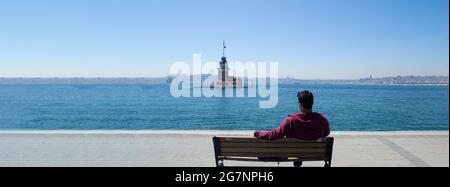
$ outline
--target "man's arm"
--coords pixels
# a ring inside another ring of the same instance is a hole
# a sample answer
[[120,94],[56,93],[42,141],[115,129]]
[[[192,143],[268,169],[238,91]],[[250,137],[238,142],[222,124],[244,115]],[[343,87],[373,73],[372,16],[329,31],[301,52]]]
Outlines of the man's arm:
[[324,135],[325,137],[329,135],[330,133],[330,127],[327,119],[325,118],[324,117],[325,125],[325,134]]
[[280,139],[286,136],[286,133],[289,132],[290,125],[290,119],[288,118],[286,118],[280,125],[279,127],[274,129],[271,131],[256,131],[254,132],[254,136],[259,139],[266,140],[275,140]]

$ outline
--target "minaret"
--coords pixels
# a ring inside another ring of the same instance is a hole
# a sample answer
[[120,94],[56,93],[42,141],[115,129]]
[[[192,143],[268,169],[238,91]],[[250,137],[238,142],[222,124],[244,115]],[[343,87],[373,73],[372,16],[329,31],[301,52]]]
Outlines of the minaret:
[[218,68],[218,81],[220,81],[223,88],[226,84],[226,81],[229,80],[229,76],[228,74],[229,70],[227,62],[225,55],[225,48],[226,50],[225,42],[223,42],[223,55],[220,62],[220,68]]

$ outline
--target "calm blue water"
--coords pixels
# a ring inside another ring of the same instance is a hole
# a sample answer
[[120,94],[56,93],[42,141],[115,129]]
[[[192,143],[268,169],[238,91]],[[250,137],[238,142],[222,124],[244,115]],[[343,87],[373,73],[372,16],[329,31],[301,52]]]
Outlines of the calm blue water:
[[443,86],[343,85],[310,85],[294,84],[280,85],[278,107],[270,109],[260,109],[258,103],[261,98],[173,98],[170,94],[168,84],[0,84],[0,129],[31,129],[48,130],[59,129],[63,130],[74,129],[189,129],[197,130],[204,129],[216,130],[259,129],[270,129],[277,126],[288,114],[298,111],[296,96],[296,92],[301,89],[310,89],[315,95],[315,110],[321,112],[327,116],[333,130],[449,130],[449,86]]

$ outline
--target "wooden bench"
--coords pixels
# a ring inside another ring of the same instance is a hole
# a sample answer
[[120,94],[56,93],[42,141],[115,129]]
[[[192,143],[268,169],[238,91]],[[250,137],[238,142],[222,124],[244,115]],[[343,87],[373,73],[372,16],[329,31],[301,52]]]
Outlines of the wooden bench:
[[324,167],[331,167],[332,153],[334,138],[332,137],[328,137],[313,141],[294,139],[289,139],[287,138],[273,141],[259,140],[255,138],[219,137],[213,137],[213,141],[215,154],[216,167],[224,167],[224,160],[245,161],[281,162],[293,162],[295,167],[300,167],[304,161],[324,161],[325,163]]

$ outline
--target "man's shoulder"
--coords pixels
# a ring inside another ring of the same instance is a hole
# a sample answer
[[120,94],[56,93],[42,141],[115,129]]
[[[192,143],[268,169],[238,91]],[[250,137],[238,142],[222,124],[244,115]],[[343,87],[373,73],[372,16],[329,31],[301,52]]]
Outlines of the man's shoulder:
[[328,121],[328,120],[323,113],[317,112],[316,113],[317,117],[322,120]]
[[319,112],[316,112],[316,116],[317,115],[322,118],[326,118],[324,114]]
[[301,118],[302,117],[302,113],[291,113],[293,114],[289,114],[286,118],[286,119],[290,120],[298,118]]

